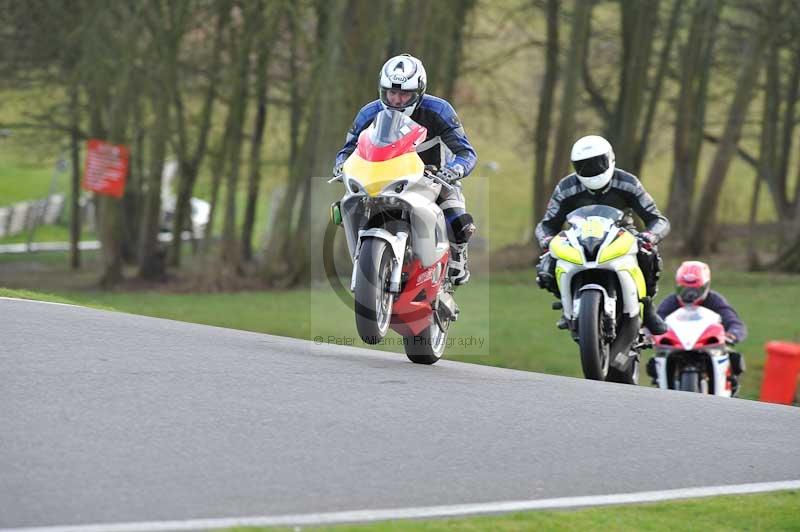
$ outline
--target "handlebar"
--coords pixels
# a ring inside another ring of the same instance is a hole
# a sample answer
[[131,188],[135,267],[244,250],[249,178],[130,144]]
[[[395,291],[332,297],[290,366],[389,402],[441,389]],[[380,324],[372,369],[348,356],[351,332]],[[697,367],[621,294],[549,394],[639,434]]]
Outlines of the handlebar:
[[443,179],[436,174],[428,170],[425,170],[424,173],[425,176],[439,183],[444,187],[449,190],[454,190],[455,188],[454,186]]

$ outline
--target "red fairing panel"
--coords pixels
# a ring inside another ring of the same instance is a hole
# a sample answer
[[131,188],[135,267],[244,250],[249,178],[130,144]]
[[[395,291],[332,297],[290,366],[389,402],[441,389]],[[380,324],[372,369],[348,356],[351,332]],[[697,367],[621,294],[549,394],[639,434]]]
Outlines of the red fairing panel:
[[396,142],[385,146],[377,146],[373,144],[369,137],[369,129],[363,130],[359,137],[357,145],[357,153],[363,159],[370,162],[380,162],[389,160],[404,154],[414,152],[417,146],[426,139],[427,130],[424,126],[415,125],[410,132]]
[[704,347],[719,345],[725,343],[725,334],[724,327],[720,324],[712,324],[702,334],[695,344],[694,349],[701,349]]
[[673,329],[669,329],[668,332],[662,335],[654,335],[655,344],[659,346],[670,347],[680,347],[682,344]]
[[[446,273],[446,269],[449,258],[449,250],[438,262],[427,268],[423,268],[418,258],[403,268],[409,275],[403,291],[394,303],[391,327],[395,331],[404,336],[420,334],[424,330],[432,323],[432,306]],[[441,264],[439,279],[434,283],[434,274],[437,264]],[[426,295],[418,301],[414,301],[423,289]]]

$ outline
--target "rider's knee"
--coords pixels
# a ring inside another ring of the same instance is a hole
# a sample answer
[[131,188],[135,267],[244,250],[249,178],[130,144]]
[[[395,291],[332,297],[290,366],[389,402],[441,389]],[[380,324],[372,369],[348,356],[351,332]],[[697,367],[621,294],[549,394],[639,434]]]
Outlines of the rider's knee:
[[453,242],[457,244],[463,244],[467,243],[476,229],[473,218],[469,213],[463,212],[454,217],[450,221],[450,225],[453,235]]

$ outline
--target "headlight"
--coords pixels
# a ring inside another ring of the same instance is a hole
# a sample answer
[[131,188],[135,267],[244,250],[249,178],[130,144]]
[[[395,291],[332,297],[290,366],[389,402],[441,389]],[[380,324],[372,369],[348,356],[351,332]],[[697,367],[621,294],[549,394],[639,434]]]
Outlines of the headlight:
[[355,194],[363,193],[363,188],[360,183],[356,180],[352,178],[348,177],[347,180],[347,186],[350,191]]
[[559,235],[552,239],[550,246],[550,251],[555,257],[571,263],[580,265],[583,264],[583,259],[579,250],[571,246],[567,238]]
[[408,183],[407,180],[403,180],[397,181],[391,183],[382,189],[382,193],[387,194],[401,194],[405,189]]

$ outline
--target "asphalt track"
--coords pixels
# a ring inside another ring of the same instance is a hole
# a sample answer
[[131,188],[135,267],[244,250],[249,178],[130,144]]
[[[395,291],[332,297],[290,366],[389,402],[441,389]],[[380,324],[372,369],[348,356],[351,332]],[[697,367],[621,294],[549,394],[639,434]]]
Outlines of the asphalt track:
[[160,529],[141,523],[184,522],[186,528],[202,528],[202,520],[256,516],[310,516],[336,512],[358,521],[359,512],[382,509],[402,516],[403,509],[486,503],[485,512],[525,508],[502,505],[508,501],[543,501],[703,487],[800,480],[800,408],[588,381],[446,361],[431,367],[412,365],[405,356],[77,307],[0,298],[0,529],[107,524],[106,530]]

